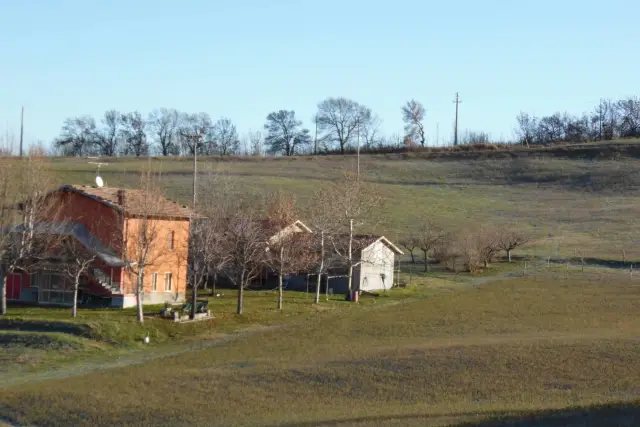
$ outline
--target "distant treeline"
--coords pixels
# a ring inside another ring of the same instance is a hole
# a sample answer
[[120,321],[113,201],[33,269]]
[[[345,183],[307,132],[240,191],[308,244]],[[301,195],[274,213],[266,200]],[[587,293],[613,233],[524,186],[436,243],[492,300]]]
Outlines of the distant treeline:
[[[317,112],[312,119],[314,126],[312,130],[305,128],[293,110],[279,110],[268,114],[261,130],[248,131],[240,137],[231,119],[223,117],[215,121],[206,113],[187,113],[165,108],[156,109],[146,116],[138,111],[124,113],[109,109],[98,119],[88,115],[69,118],[64,121],[59,137],[53,141],[51,154],[73,156],[95,155],[106,156],[189,156],[194,154],[227,156],[234,155],[325,155],[354,153],[359,146],[361,152],[382,153],[428,150],[425,126],[425,109],[419,101],[411,100],[400,109],[405,126],[402,134],[382,135],[380,131],[381,119],[367,107],[347,98],[328,98],[318,104]],[[640,98],[631,97],[616,101],[602,99],[592,111],[578,116],[559,112],[549,116],[538,117],[522,112],[517,116],[516,139],[500,143],[528,145],[583,142],[624,138],[640,138]],[[488,133],[466,131],[460,133],[459,146],[491,147],[493,142]]]

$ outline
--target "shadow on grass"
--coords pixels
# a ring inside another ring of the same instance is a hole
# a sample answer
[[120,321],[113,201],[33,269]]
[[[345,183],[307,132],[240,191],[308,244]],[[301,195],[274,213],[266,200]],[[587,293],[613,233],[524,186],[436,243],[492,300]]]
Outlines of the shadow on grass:
[[18,320],[8,319],[0,319],[0,331],[13,331],[36,332],[56,332],[85,337],[91,336],[91,329],[89,326],[81,324],[76,324],[59,321]]
[[[298,426],[302,427],[388,425],[429,425],[434,423],[456,427],[614,427],[634,427],[640,425],[640,401],[629,403],[617,403],[605,405],[523,413],[502,413],[492,414],[470,413],[448,414],[419,414],[392,416],[382,416],[360,417],[347,419],[289,424],[279,424],[279,426],[290,427]],[[474,419],[474,421],[450,421],[457,419]]]

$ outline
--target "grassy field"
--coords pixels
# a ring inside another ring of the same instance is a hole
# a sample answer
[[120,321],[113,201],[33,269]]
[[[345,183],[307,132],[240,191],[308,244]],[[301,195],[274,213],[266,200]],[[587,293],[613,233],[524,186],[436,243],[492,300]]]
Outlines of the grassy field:
[[[591,413],[590,425],[638,425],[640,370],[637,308],[640,303],[640,285],[623,273],[585,270],[565,276],[553,271],[528,278],[503,279],[480,286],[426,294],[384,305],[349,306],[349,310],[317,313],[279,328],[261,330],[223,346],[204,349],[135,366],[58,380],[32,382],[0,391],[0,412],[13,421],[30,425],[332,425],[336,426],[395,425],[584,425],[584,415]],[[547,423],[539,424],[529,416],[547,417]],[[584,408],[572,414],[565,408]],[[523,424],[506,424],[520,418]],[[615,405],[607,408],[591,406],[604,404]]]
[[[216,339],[232,333],[248,329],[279,325],[324,311],[344,310],[350,307],[342,295],[323,296],[321,306],[312,305],[314,295],[297,292],[285,292],[285,310],[279,312],[276,308],[277,294],[273,291],[247,291],[245,298],[246,312],[241,316],[235,315],[236,290],[222,289],[220,297],[210,296],[209,292],[200,291],[199,300],[208,299],[214,318],[207,321],[179,324],[157,317],[161,306],[145,306],[146,317],[144,325],[137,322],[135,309],[79,309],[78,318],[70,318],[70,309],[62,308],[23,306],[10,306],[8,315],[0,319],[0,347],[4,350],[0,355],[0,383],[24,374],[44,371],[88,359],[107,360],[140,350],[157,351],[158,346],[180,345],[191,341]],[[417,286],[387,293],[376,299],[367,298],[362,301],[362,305],[383,304],[418,294]],[[143,344],[143,337],[150,336],[151,344]],[[434,279],[422,279],[420,283],[439,282]],[[420,292],[428,292],[428,288],[422,288]]]
[[[483,276],[453,275],[439,271],[423,276],[414,265],[411,286],[355,305],[336,298],[315,308],[307,294],[287,293],[284,313],[276,312],[273,292],[250,292],[245,316],[234,316],[234,292],[225,291],[225,298],[210,298],[215,321],[180,326],[153,318],[138,327],[133,311],[82,310],[72,332],[43,328],[18,333],[0,324],[0,367],[0,418],[27,425],[170,425],[411,426],[436,425],[525,426],[640,425],[640,317],[640,279],[628,269],[640,258],[639,235],[634,226],[640,207],[640,159],[626,156],[557,157],[529,155],[498,158],[487,156],[423,159],[418,155],[361,156],[364,178],[377,184],[384,197],[383,224],[375,229],[395,241],[425,213],[453,231],[488,224],[515,225],[530,230],[535,240],[515,255],[527,257],[529,263],[496,264]],[[353,155],[314,158],[203,160],[199,163],[201,192],[207,191],[207,176],[224,173],[251,191],[290,190],[305,205],[312,190],[337,178],[342,170],[356,166]],[[167,195],[183,203],[190,202],[191,160],[152,159]],[[114,158],[100,171],[108,186],[134,186],[147,161]],[[92,184],[96,170],[86,159],[54,159],[52,165],[60,183]],[[68,310],[12,309],[10,319],[16,322],[69,321]],[[545,263],[548,255],[564,258],[586,257],[588,266]],[[139,341],[148,332],[153,340],[148,348]],[[65,367],[58,374],[40,375],[55,366]],[[405,266],[402,282],[409,281]]]
[[[640,235],[633,225],[640,211],[640,159],[629,157],[597,160],[545,157],[531,157],[504,159],[493,158],[446,160],[402,159],[394,155],[381,156],[361,156],[361,171],[366,179],[377,184],[386,201],[381,212],[382,225],[375,229],[393,240],[414,224],[421,215],[429,215],[450,229],[473,228],[481,224],[514,225],[530,230],[536,239],[528,249],[528,253],[543,256],[554,255],[557,246],[559,256],[575,256],[579,250],[584,257],[615,260],[629,259],[640,259]],[[236,182],[253,191],[263,192],[285,189],[295,193],[304,207],[313,190],[339,177],[341,170],[355,167],[355,156],[334,156],[281,159],[239,159],[233,160],[205,159],[200,162],[200,193],[207,192],[207,180],[210,175],[220,174],[233,177]],[[182,159],[155,159],[150,162],[155,169],[162,172],[163,187],[167,195],[183,203],[189,203],[191,191],[191,161]],[[108,186],[136,186],[137,174],[149,162],[132,159],[115,159],[101,169],[101,174]],[[61,182],[92,185],[97,170],[84,159],[55,159],[53,165]]]

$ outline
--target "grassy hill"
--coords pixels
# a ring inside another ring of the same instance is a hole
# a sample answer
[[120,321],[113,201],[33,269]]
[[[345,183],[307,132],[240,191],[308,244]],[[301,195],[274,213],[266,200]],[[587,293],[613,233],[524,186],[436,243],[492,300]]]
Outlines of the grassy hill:
[[[640,206],[639,156],[633,143],[556,147],[403,153],[361,156],[362,177],[376,184],[385,197],[382,226],[372,230],[394,239],[426,214],[454,231],[486,224],[519,226],[530,230],[536,239],[517,255],[537,255],[537,260],[496,265],[482,276],[437,273],[402,275],[414,284],[354,304],[334,299],[315,308],[306,294],[287,295],[284,313],[276,312],[273,292],[255,293],[244,316],[232,315],[233,295],[210,299],[217,320],[199,330],[151,322],[134,326],[132,312],[85,311],[74,325],[90,327],[90,336],[48,331],[17,333],[15,328],[0,334],[0,347],[7,351],[0,374],[0,419],[26,425],[122,425],[447,426],[631,426],[640,424],[639,317],[640,291],[637,274],[630,275],[626,269],[640,258],[635,220]],[[207,176],[226,174],[248,190],[269,192],[282,187],[296,194],[304,206],[312,190],[337,178],[344,168],[356,168],[354,155],[324,157],[203,159],[199,162],[201,193],[208,191]],[[148,162],[160,173],[165,194],[185,204],[191,199],[192,159],[110,159],[100,172],[108,186],[134,186]],[[60,183],[92,184],[97,170],[84,159],[56,159],[51,162]],[[128,343],[138,340],[141,330],[154,327],[154,340],[168,343],[131,353],[124,348],[95,354],[102,335]],[[50,316],[61,322],[68,312],[35,308],[15,312],[13,321],[29,322]],[[587,266],[552,265],[541,259],[556,253],[562,257],[584,256],[591,260]],[[38,359],[47,346],[59,359],[42,359],[54,364],[66,357],[78,362],[49,372]],[[254,329],[232,336],[224,333],[245,325]],[[17,357],[34,365],[16,370]],[[35,342],[24,335],[38,332]]]
[[[360,167],[364,178],[377,184],[385,199],[383,210],[383,225],[376,230],[394,239],[414,224],[421,215],[429,215],[451,229],[472,228],[482,224],[516,224],[531,231],[537,239],[527,250],[541,256],[554,255],[557,246],[559,256],[577,256],[579,250],[585,257],[615,260],[630,259],[640,259],[640,253],[635,244],[640,237],[633,227],[640,205],[640,145],[629,141],[623,143],[591,144],[531,148],[403,153],[361,156]],[[199,161],[200,193],[207,191],[207,176],[213,174],[228,175],[245,188],[266,193],[280,188],[296,193],[303,206],[314,189],[338,177],[344,168],[355,170],[356,157],[352,155],[281,158],[204,158]],[[162,173],[162,184],[167,195],[183,203],[190,203],[192,183],[192,159],[154,158],[148,161],[127,158],[107,159],[108,164],[100,169],[107,186],[135,186],[138,180],[137,173],[147,167],[150,162],[154,169]],[[93,185],[96,168],[84,159],[57,158],[52,161],[60,182]]]

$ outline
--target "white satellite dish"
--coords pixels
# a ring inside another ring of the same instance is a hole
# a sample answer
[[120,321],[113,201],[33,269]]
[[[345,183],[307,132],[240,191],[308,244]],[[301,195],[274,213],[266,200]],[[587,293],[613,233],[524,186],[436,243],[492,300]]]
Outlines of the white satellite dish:
[[104,183],[101,177],[100,176],[96,176],[95,181],[98,187],[103,187]]

